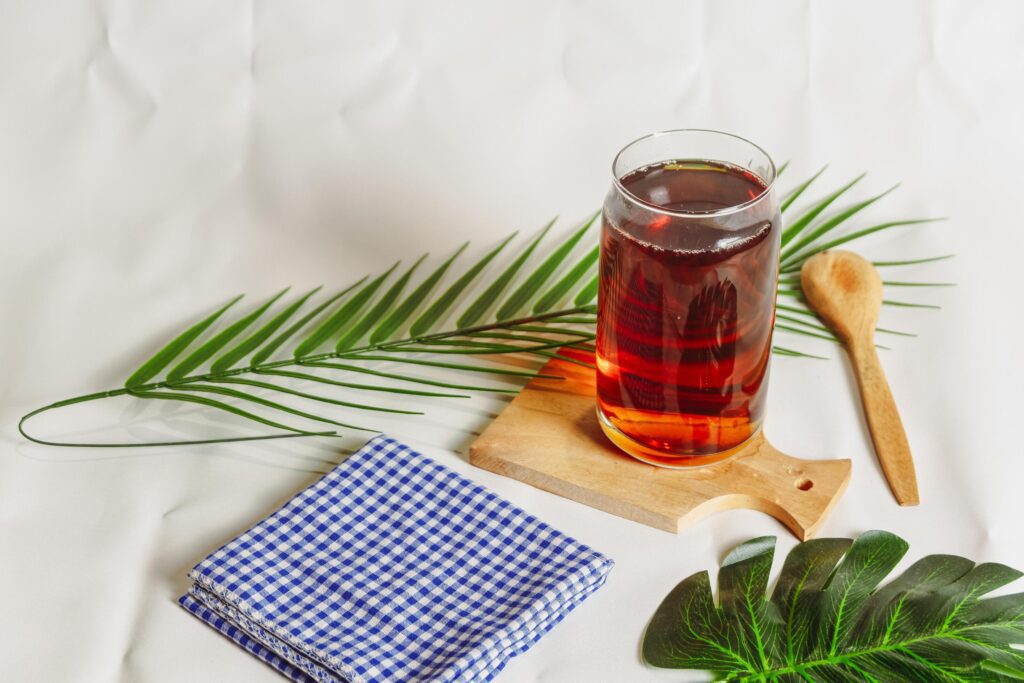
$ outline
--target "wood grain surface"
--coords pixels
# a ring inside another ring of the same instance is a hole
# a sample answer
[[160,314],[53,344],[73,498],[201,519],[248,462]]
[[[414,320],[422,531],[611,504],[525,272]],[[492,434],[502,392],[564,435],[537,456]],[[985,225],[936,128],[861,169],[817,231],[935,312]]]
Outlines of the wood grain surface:
[[470,462],[478,467],[510,477],[564,497],[645,525],[676,533],[710,513],[733,508],[750,508],[774,516],[802,540],[813,536],[848,484],[851,466],[850,460],[805,460],[786,455],[775,448],[760,434],[737,454],[720,463],[688,469],[667,469],[639,462],[618,450],[604,435],[596,418],[593,370],[553,358],[542,372],[557,375],[563,380],[533,379],[471,446]]

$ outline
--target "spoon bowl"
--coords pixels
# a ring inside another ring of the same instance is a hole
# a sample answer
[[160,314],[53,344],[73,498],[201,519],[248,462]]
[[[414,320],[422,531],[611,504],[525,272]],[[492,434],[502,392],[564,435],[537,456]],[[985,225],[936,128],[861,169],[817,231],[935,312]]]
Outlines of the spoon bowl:
[[846,251],[826,251],[807,259],[801,270],[801,284],[805,297],[810,305],[843,340],[848,342],[856,338],[873,338],[882,302],[882,282],[877,270],[870,262],[854,253]]

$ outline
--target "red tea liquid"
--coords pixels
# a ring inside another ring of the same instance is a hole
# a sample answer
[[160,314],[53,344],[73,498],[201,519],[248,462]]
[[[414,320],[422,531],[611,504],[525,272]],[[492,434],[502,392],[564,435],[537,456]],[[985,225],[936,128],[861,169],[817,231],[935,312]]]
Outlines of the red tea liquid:
[[[641,168],[619,179],[630,196],[606,206],[602,234],[597,349],[597,402],[606,431],[618,444],[623,434],[630,443],[624,449],[665,464],[688,464],[685,460],[724,453],[742,444],[759,429],[764,411],[777,285],[780,218],[772,201],[750,210],[740,206],[762,195],[767,188],[757,176],[731,165],[700,161],[669,161]],[[686,215],[660,214],[656,207]],[[727,213],[713,213],[732,207],[739,207]],[[643,223],[630,222],[643,215]]]

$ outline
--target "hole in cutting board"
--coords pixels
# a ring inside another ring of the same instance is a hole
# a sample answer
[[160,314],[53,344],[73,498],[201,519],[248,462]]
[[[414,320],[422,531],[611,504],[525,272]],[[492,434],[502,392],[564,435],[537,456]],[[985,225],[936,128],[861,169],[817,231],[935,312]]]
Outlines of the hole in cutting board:
[[794,484],[798,490],[807,491],[813,488],[813,481],[808,479],[799,479],[794,482]]

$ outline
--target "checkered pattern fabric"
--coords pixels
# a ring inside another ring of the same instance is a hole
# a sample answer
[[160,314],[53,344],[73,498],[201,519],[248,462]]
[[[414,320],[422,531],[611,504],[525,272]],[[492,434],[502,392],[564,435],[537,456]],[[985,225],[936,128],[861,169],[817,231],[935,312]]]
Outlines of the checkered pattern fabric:
[[191,572],[192,590],[179,601],[187,610],[293,680],[356,683],[491,680],[513,656],[525,651],[604,582],[613,562],[559,532],[478,485],[388,437],[379,436],[269,517],[201,561]]

